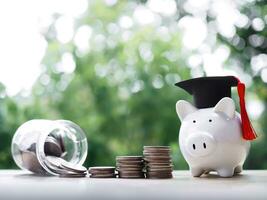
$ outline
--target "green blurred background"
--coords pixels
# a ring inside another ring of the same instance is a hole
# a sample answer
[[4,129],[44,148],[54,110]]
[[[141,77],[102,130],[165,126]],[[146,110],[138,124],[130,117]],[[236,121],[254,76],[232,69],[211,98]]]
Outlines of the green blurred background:
[[[210,75],[236,75],[247,84],[247,106],[254,126],[259,136],[257,140],[252,142],[252,148],[245,165],[246,169],[262,169],[267,168],[267,139],[264,133],[267,131],[267,116],[266,112],[267,100],[267,51],[267,31],[266,27],[267,19],[267,1],[229,1],[232,7],[228,7],[221,1],[165,1],[142,1],[90,0],[87,11],[74,19],[73,27],[75,35],[69,40],[65,40],[59,37],[60,29],[57,25],[66,17],[59,13],[54,13],[51,22],[42,32],[47,44],[46,52],[42,62],[42,70],[28,96],[20,92],[15,95],[9,95],[4,84],[0,84],[0,168],[16,168],[11,156],[10,150],[11,140],[14,133],[21,124],[31,119],[41,118],[54,119],[67,119],[79,124],[87,134],[89,143],[88,157],[85,166],[104,165],[114,165],[116,155],[138,155],[142,153],[143,145],[171,145],[175,169],[187,169],[187,165],[181,155],[178,146],[178,134],[180,123],[175,111],[175,104],[178,99],[192,100],[188,94],[174,86],[175,82],[189,78]],[[233,97],[238,106],[237,91],[233,90]]]

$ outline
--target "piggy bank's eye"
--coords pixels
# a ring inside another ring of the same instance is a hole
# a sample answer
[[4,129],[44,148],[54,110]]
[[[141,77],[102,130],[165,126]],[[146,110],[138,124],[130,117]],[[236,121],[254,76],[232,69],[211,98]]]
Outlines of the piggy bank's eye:
[[210,120],[209,118],[209,122],[212,122],[211,118]]
[[196,120],[193,120],[193,123],[196,123]]

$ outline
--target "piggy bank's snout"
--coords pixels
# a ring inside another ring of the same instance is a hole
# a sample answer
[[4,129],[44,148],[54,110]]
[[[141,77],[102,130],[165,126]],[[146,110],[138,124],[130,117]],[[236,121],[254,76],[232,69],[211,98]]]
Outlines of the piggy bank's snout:
[[206,156],[210,154],[215,151],[216,146],[216,142],[212,135],[209,134],[204,132],[198,132],[190,134],[186,140],[186,144],[185,145],[187,150],[191,155],[195,157],[199,157]]

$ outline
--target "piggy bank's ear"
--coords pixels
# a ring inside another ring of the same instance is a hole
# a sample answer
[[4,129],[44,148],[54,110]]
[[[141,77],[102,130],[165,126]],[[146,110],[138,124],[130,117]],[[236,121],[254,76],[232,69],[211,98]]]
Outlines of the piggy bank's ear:
[[228,97],[225,97],[223,98],[218,102],[214,108],[214,112],[221,112],[225,114],[231,119],[235,116],[235,105],[233,100],[232,99]]
[[188,102],[184,100],[179,100],[176,104],[176,111],[181,121],[189,114],[194,112],[197,111],[197,108],[196,108],[191,104]]

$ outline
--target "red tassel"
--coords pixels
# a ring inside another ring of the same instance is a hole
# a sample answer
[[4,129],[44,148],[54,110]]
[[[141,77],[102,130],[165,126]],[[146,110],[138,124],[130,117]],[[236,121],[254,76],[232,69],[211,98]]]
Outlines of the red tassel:
[[242,125],[242,130],[243,138],[246,140],[252,140],[256,139],[257,136],[255,131],[253,128],[248,116],[245,105],[245,84],[241,82],[237,77],[238,83],[237,88],[239,97],[240,105],[240,110]]

